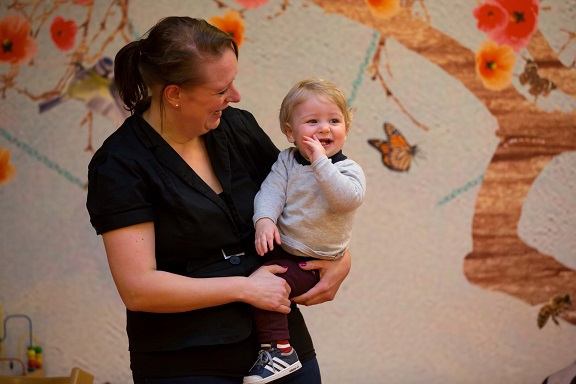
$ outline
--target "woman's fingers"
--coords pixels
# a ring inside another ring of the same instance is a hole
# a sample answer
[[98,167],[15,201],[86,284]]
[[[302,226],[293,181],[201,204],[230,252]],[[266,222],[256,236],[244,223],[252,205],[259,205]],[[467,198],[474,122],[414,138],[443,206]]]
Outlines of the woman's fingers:
[[250,303],[252,305],[262,309],[280,312],[285,314],[290,312],[290,307],[291,303],[289,299],[290,287],[286,281],[276,275],[286,272],[287,268],[279,265],[266,265],[261,267],[250,276],[254,284],[253,292],[254,296]]

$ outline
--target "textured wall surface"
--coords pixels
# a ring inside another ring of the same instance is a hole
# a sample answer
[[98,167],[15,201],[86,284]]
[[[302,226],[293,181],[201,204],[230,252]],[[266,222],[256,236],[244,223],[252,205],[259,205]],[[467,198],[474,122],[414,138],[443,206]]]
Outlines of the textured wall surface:
[[[20,1],[0,2],[1,38],[17,29],[5,20],[12,14],[30,20],[37,51],[27,62],[11,63],[4,43],[0,63],[0,318],[23,313],[32,319],[34,343],[43,346],[46,374],[64,375],[77,365],[95,374],[97,383],[130,383],[124,309],[109,272],[102,242],[90,225],[85,206],[86,169],[93,151],[122,121],[121,111],[107,98],[106,87],[95,94],[70,93],[63,102],[41,113],[38,106],[60,94],[79,67],[91,68],[101,56],[111,58],[127,42],[141,35],[162,16],[224,17],[230,9],[241,11],[237,16],[245,28],[236,83],[243,97],[238,106],[250,110],[281,149],[289,145],[278,128],[277,115],[282,98],[295,81],[311,75],[327,78],[339,84],[357,110],[344,152],[363,166],[369,190],[357,218],[352,245],[353,269],[333,302],[302,309],[314,339],[326,384],[365,383],[537,383],[576,360],[576,319],[574,307],[539,329],[536,321],[540,309],[555,295],[570,294],[576,302],[576,1],[538,0],[537,28],[523,46],[512,52],[515,58],[510,84],[499,90],[487,89],[474,69],[475,55],[489,36],[478,28],[473,12],[479,1],[404,1],[398,13],[387,18],[372,11],[364,0],[184,1],[165,2],[142,0],[133,2],[99,1],[36,1],[38,8]],[[387,141],[383,123],[394,125],[411,145],[419,147],[407,172],[392,171],[384,165],[381,151],[369,144],[369,140]],[[29,338],[28,323],[22,318],[8,321],[1,335],[0,358],[24,357]],[[550,93],[529,94],[530,85],[520,82],[528,57],[538,63],[538,75],[556,84]],[[51,38],[50,27],[57,16],[74,21],[78,29],[73,42]],[[0,374],[18,374],[20,368],[0,361]],[[372,1],[393,6],[395,1]]]

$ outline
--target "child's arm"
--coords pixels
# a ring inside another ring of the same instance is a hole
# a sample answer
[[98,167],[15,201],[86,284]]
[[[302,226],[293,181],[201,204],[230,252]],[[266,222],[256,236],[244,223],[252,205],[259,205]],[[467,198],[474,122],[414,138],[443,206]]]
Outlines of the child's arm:
[[303,141],[304,145],[302,149],[309,160],[312,164],[315,176],[331,209],[338,212],[347,212],[358,208],[362,202],[365,192],[365,176],[360,166],[353,162],[347,162],[345,167],[341,164],[335,165],[330,160],[326,161],[326,152],[316,135],[312,137],[303,137]]
[[280,235],[276,225],[272,219],[265,217],[258,220],[255,224],[255,228],[256,232],[255,237],[255,247],[258,254],[262,256],[267,252],[274,249],[274,240],[277,244],[281,244]]
[[365,176],[360,166],[356,163],[350,160],[346,160],[333,164],[329,159],[324,157],[311,164],[315,177],[319,184],[323,194],[331,210],[335,212],[348,212],[358,208],[361,204],[365,195],[366,185]]
[[285,162],[288,157],[288,151],[282,151],[273,165],[271,170],[262,184],[259,191],[255,196],[253,221],[256,230],[255,239],[255,245],[257,252],[260,256],[273,249],[273,244],[275,239],[280,245],[280,236],[275,223],[280,215],[285,204],[288,173]]

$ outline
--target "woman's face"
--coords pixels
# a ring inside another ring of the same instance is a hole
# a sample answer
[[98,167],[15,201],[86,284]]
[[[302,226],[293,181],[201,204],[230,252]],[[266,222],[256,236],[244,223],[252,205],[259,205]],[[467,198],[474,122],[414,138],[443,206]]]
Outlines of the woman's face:
[[205,133],[218,127],[223,110],[227,107],[229,103],[235,103],[239,102],[241,98],[239,93],[233,83],[237,74],[238,68],[237,58],[234,52],[230,49],[225,52],[222,56],[206,63],[206,81],[204,85],[187,88],[181,88],[181,103],[180,107],[183,126],[195,131],[195,133],[200,135]]

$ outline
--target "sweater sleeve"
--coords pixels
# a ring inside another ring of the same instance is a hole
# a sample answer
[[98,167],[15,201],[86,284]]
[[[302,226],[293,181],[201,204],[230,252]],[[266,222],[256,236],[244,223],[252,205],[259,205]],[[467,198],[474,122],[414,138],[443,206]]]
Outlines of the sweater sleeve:
[[311,165],[316,179],[330,208],[334,212],[348,212],[357,209],[361,204],[365,195],[366,185],[366,180],[362,169],[357,163],[349,159],[333,163],[325,155],[317,160]]
[[288,156],[288,151],[284,150],[279,154],[277,161],[273,164],[270,172],[262,184],[260,189],[255,198],[254,203],[254,212],[253,221],[254,225],[260,218],[269,218],[276,223],[286,202],[286,197],[288,177],[288,171],[286,163]]

